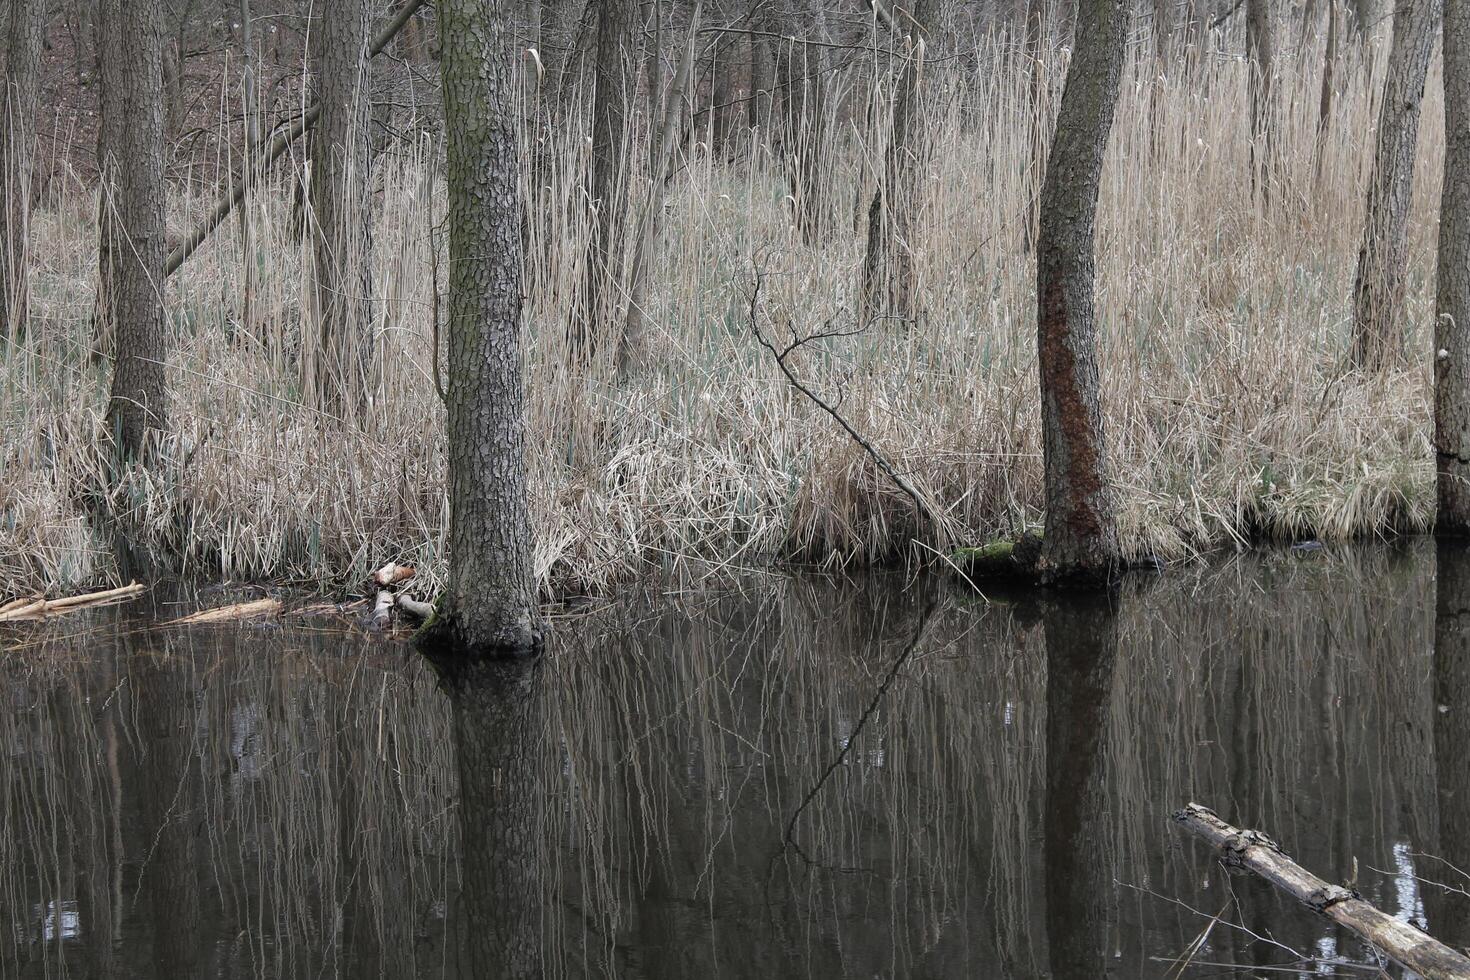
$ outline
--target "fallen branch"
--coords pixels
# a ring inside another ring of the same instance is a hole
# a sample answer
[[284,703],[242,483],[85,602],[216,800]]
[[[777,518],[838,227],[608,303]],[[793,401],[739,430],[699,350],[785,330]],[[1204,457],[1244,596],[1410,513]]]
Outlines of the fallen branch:
[[403,594],[396,597],[396,605],[409,614],[421,620],[427,620],[434,614],[434,607],[432,603],[425,602],[415,599],[412,595]]
[[0,621],[37,620],[47,616],[121,601],[143,593],[147,587],[134,582],[126,586],[75,596],[51,600],[43,598],[28,600],[13,600],[0,609]]
[[1216,848],[1225,867],[1249,870],[1311,909],[1350,930],[1400,964],[1428,980],[1470,980],[1470,959],[1404,922],[1388,916],[1345,887],[1330,884],[1299,866],[1282,852],[1278,844],[1258,831],[1236,829],[1203,805],[1191,803],[1174,814],[1175,821]]
[[[267,167],[286,152],[290,145],[316,123],[320,114],[320,105],[313,103],[285,132],[278,135],[267,146],[260,159],[247,168],[245,173],[217,203],[213,210],[188,237],[171,251],[165,264],[164,273],[165,278],[174,273],[213,232],[245,197],[251,185],[253,173],[263,173]],[[375,57],[383,51],[401,29],[426,0],[408,0],[376,36],[369,51],[369,58]]]
[[912,501],[920,513],[927,519],[943,547],[949,536],[949,523],[946,517],[898,471],[882,452],[857,430],[839,411],[837,407],[829,403],[798,379],[787,363],[787,358],[795,351],[813,342],[830,338],[851,336],[862,331],[823,330],[813,334],[798,336],[793,328],[791,342],[779,350],[761,331],[758,318],[759,296],[764,277],[762,270],[758,267],[749,305],[750,327],[758,343],[773,355],[777,365],[790,384],[836,421],[847,433]]
[[272,597],[203,610],[165,622],[162,626],[178,626],[222,623],[278,614],[282,608],[282,602]]
[[378,592],[373,612],[370,621],[371,628],[375,631],[381,632],[388,628],[394,603],[394,594],[390,591],[384,589]]

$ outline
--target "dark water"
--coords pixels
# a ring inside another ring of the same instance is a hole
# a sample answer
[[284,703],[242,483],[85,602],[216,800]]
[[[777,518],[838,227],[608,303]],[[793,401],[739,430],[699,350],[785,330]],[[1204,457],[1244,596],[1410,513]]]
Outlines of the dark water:
[[0,632],[0,974],[6,977],[490,977],[508,975],[668,977],[959,977],[1372,976],[1373,953],[1248,877],[1225,875],[1167,816],[1189,799],[1269,832],[1305,865],[1455,943],[1470,944],[1470,911],[1456,867],[1470,868],[1470,556],[1422,542],[1305,557],[1276,552],[1130,582],[1112,602],[981,603],[944,580],[765,578],[737,590],[637,597],[557,622],[541,662],[481,668],[443,679],[401,644],[324,629],[261,627],[154,629],[132,612]]

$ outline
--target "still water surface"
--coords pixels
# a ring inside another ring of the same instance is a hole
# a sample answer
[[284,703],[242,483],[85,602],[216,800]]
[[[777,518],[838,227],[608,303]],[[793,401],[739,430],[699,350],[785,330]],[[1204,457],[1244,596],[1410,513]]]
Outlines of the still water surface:
[[1130,581],[1112,601],[980,601],[948,580],[768,576],[716,591],[639,594],[590,611],[557,616],[542,660],[439,674],[401,643],[306,625],[157,629],[138,608],[0,633],[0,977],[1062,977],[1376,976],[1372,952],[1248,878],[1227,875],[1167,817],[1189,799],[1272,834],[1304,865],[1458,945],[1470,944],[1470,910],[1456,866],[1470,869],[1470,555],[1421,540],[1398,545],[1305,555],[1276,551]]

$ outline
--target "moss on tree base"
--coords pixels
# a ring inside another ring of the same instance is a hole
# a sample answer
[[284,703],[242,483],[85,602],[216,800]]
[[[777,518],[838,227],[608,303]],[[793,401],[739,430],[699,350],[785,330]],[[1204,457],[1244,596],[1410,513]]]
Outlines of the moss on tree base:
[[955,566],[973,581],[1003,582],[1021,584],[1034,584],[1038,582],[1042,540],[1041,535],[1030,532],[1025,532],[1015,539],[1004,539],[973,547],[961,547],[953,550],[950,557]]

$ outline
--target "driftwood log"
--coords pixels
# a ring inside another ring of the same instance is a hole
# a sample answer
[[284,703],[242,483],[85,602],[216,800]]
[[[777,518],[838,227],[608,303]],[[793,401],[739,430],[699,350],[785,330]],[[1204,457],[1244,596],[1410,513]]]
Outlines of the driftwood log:
[[273,597],[243,602],[203,610],[168,621],[160,625],[169,626],[200,625],[239,621],[264,616],[272,616],[280,613],[283,604]]
[[1396,962],[1428,980],[1470,980],[1470,959],[1412,926],[1383,913],[1349,889],[1329,883],[1302,868],[1283,853],[1279,845],[1263,833],[1235,828],[1204,806],[1192,802],[1174,814],[1174,820],[1212,845],[1226,867],[1247,869],[1311,909],[1357,934]]
[[11,600],[0,607],[0,621],[43,619],[51,615],[118,602],[132,598],[146,591],[145,586],[134,582],[126,586],[80,595],[51,600],[40,598]]

